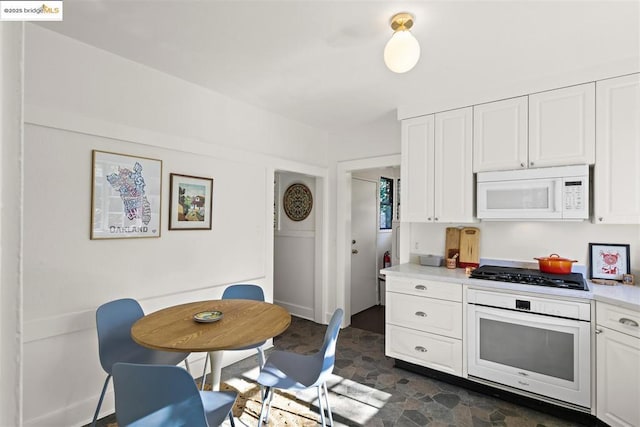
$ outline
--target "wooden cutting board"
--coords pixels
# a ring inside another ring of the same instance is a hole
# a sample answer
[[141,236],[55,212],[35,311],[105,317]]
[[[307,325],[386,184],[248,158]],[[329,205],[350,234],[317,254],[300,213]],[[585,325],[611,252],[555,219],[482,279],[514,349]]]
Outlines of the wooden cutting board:
[[460,253],[458,266],[462,268],[467,267],[478,267],[480,258],[479,253],[479,247],[480,229],[473,227],[465,227],[460,230]]
[[445,249],[444,256],[446,260],[446,258],[451,258],[460,251],[460,233],[461,229],[454,227],[446,227]]

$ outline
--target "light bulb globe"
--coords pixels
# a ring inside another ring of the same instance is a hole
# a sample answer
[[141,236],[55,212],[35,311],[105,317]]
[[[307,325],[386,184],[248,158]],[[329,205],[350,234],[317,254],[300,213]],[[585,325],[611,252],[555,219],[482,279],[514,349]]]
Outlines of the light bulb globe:
[[420,57],[420,46],[416,38],[412,35],[410,31],[397,31],[387,43],[384,50],[384,61],[387,67],[392,71],[396,73],[404,73],[412,69],[417,63]]

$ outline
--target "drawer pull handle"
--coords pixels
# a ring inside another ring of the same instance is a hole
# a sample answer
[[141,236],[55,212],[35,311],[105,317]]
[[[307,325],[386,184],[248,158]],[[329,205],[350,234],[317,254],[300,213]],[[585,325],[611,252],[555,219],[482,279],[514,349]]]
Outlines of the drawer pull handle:
[[427,317],[427,314],[421,311],[419,311],[415,313],[416,316],[421,317]]
[[625,318],[620,318],[619,321],[621,323],[624,325],[629,326],[637,327],[639,326],[638,322],[635,321],[631,319]]
[[602,329],[596,328],[595,330],[595,334],[600,334],[604,331]]
[[427,352],[427,349],[421,346],[417,346],[416,345],[415,350],[420,352],[425,353]]
[[523,372],[518,372],[518,374],[525,377],[529,376],[527,373]]
[[529,383],[527,383],[522,381],[518,381],[519,384],[525,386],[529,386]]
[[427,290],[426,286],[422,285],[416,285],[415,288],[417,290]]

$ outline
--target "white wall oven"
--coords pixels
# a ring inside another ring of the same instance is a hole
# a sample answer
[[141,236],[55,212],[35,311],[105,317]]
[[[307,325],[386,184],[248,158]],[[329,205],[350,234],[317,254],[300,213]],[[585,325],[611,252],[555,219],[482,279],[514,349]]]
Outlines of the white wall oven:
[[475,377],[495,384],[507,386],[515,392],[521,391],[575,406],[583,410],[589,410],[591,398],[590,371],[590,304],[586,302],[559,300],[515,294],[507,294],[469,288],[467,309],[468,333],[468,373],[470,378]]

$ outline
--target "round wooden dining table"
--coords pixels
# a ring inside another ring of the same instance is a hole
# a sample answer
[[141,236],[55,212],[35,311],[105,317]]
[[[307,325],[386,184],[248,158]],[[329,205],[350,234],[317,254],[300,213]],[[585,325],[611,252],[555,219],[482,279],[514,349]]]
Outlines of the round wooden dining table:
[[[131,329],[131,335],[134,341],[143,346],[157,350],[183,352],[210,352],[213,390],[219,390],[222,356],[224,350],[238,349],[265,341],[285,331],[291,323],[291,316],[286,310],[279,306],[267,302],[239,299],[225,299],[194,302],[168,307],[144,316],[134,323]],[[215,322],[202,323],[194,320],[194,314],[208,311],[222,311],[222,317]]]

